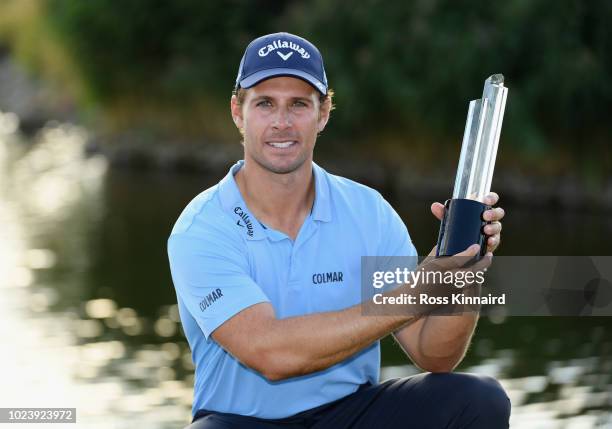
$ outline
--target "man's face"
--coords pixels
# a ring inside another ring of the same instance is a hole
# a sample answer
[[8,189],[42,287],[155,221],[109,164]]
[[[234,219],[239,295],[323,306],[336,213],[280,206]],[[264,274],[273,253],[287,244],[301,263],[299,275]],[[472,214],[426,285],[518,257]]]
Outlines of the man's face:
[[296,171],[312,158],[313,151],[318,133],[323,130],[329,117],[329,108],[326,103],[321,107],[319,100],[319,93],[309,84],[299,79],[290,77],[278,77],[266,80],[249,89],[243,102],[240,106],[235,96],[232,97],[231,106],[233,119],[237,127],[242,130],[244,138],[245,158],[247,162],[253,161],[265,170],[278,174],[286,174]]

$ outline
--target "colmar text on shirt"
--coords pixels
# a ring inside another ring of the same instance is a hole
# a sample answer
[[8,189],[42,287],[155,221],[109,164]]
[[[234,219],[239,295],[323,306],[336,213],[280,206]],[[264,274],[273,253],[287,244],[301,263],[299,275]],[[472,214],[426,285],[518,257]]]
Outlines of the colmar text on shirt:
[[313,274],[312,279],[313,284],[320,284],[336,282],[343,282],[343,273],[339,271],[337,272],[317,273]]
[[206,296],[199,304],[200,310],[203,311],[205,310],[221,297],[223,297],[223,293],[219,287],[212,292],[207,295]]

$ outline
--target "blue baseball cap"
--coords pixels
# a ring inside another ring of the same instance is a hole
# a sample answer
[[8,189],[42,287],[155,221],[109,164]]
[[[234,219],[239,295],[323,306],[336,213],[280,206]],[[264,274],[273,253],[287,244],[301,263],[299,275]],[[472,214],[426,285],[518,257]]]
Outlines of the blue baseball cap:
[[249,88],[264,80],[274,77],[289,76],[300,78],[315,87],[321,94],[326,95],[328,87],[322,56],[317,48],[311,43],[305,39],[289,33],[282,32],[262,36],[252,41],[247,47],[240,63],[235,88]]

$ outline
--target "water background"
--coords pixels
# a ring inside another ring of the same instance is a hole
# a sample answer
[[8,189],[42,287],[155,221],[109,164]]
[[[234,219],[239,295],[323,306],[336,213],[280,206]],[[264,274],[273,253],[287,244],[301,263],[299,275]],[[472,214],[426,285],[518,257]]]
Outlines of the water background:
[[[172,174],[149,171],[109,170],[104,157],[82,157],[87,131],[71,125],[50,124],[35,138],[27,141],[15,134],[9,117],[0,118],[0,293],[0,380],[0,407],[77,407],[78,424],[66,427],[101,428],[149,427],[158,429],[183,427],[189,420],[194,375],[188,347],[182,334],[166,256],[166,240],[176,218],[192,197],[221,179],[197,174]],[[573,428],[612,427],[612,318],[538,318],[482,319],[471,349],[459,369],[498,376],[513,400],[512,426],[523,428]],[[553,208],[506,207],[501,255],[609,255],[612,217],[599,212],[562,212]],[[438,224],[429,211],[430,201],[388,197],[404,219],[420,254],[428,253],[436,240]],[[383,379],[416,373],[392,340],[383,341]]]

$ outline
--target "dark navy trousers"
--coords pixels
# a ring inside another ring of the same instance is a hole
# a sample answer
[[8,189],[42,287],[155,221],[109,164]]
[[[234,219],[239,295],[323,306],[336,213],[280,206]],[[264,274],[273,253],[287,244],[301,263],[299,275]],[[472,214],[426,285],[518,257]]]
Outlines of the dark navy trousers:
[[364,385],[354,393],[331,403],[282,419],[264,419],[202,410],[196,413],[195,420],[187,429],[210,429],[233,428],[256,429],[400,429],[500,429],[509,427],[510,401],[499,382],[490,377],[463,373],[425,373],[406,378],[390,380],[377,385]]

